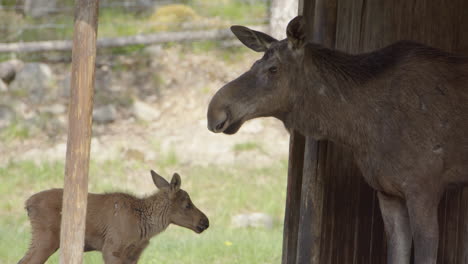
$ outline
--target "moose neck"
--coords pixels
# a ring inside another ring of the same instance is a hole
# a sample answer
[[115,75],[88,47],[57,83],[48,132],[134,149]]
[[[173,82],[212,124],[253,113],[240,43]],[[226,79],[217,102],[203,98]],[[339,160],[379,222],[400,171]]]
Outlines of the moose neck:
[[325,48],[315,44],[308,44],[305,48],[302,74],[305,75],[294,80],[298,82],[293,86],[296,90],[293,102],[293,109],[287,117],[286,126],[297,130],[307,136],[311,136],[316,139],[328,139],[348,146],[360,148],[368,138],[368,127],[366,114],[361,111],[362,97],[355,93],[360,93],[361,86],[371,80],[371,73],[366,69],[373,66],[362,64],[364,55],[351,55]]
[[169,226],[170,222],[169,215],[170,217],[170,200],[167,193],[160,191],[144,199],[144,201],[139,208],[134,209],[140,213],[140,224],[141,236],[148,238],[153,236],[165,230]]

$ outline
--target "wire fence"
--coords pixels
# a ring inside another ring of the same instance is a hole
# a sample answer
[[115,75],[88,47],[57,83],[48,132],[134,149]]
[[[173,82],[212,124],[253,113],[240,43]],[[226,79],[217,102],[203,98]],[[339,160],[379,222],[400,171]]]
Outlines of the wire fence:
[[[256,25],[264,25],[268,23],[270,0],[226,0],[220,1],[198,0],[137,0],[133,1],[117,0],[101,0],[100,7],[99,28],[98,33],[100,38],[106,38],[129,37],[166,32],[225,29],[233,24]],[[27,42],[50,41],[65,41],[72,39],[73,25],[74,1],[68,0],[0,0],[0,44],[7,44]]]

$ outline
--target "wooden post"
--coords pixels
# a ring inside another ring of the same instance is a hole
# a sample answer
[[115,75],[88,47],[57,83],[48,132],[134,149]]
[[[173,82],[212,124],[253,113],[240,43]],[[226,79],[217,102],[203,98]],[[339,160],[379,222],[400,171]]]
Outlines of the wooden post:
[[282,264],[296,264],[296,257],[299,227],[300,223],[300,214],[302,179],[302,172],[304,156],[304,148],[305,138],[299,133],[293,130],[290,137],[289,160],[288,169],[287,192],[283,236],[283,243]]
[[[283,235],[282,264],[295,264],[297,260],[297,252],[299,237],[299,232],[301,219],[300,219],[302,179],[302,168],[303,168],[305,140],[304,136],[296,131],[291,131],[290,135],[289,158],[288,168],[287,191]],[[298,15],[303,13],[304,0],[299,0],[298,7]]]
[[76,0],[75,20],[72,55],[71,101],[69,107],[69,123],[65,175],[61,230],[60,259],[60,264],[75,264],[82,263],[83,253],[85,224],[87,201],[88,176],[90,147],[92,128],[93,93],[94,85],[98,10],[99,0]]

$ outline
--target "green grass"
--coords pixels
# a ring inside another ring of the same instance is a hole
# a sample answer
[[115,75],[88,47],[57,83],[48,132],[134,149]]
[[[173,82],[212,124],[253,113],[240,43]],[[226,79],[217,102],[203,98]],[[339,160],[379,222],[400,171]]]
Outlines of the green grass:
[[22,123],[15,121],[5,128],[0,132],[0,140],[7,141],[13,140],[16,139],[24,139],[29,138],[30,134],[28,127],[27,127]]
[[[70,10],[53,14],[38,18],[22,17],[13,12],[3,11],[0,16],[0,24],[4,23],[7,27],[4,38],[9,42],[13,42],[22,41],[27,42],[31,41],[71,39],[73,35],[73,26],[74,22],[73,7]],[[238,0],[224,0],[220,1],[202,0],[186,0],[185,4],[194,9],[197,14],[206,19],[215,18],[220,19],[220,24],[226,24],[221,21],[232,23],[253,23],[253,18],[256,20],[263,20],[267,18],[268,13],[266,1],[259,1],[251,4]],[[145,33],[152,33],[156,32],[155,27],[150,25],[151,9],[144,12],[130,12],[124,8],[100,8],[98,33],[99,37],[112,37],[127,36]],[[48,25],[41,28],[23,28],[29,25]],[[8,23],[13,16],[16,23]],[[68,1],[70,6],[74,6],[74,2]]]
[[223,19],[231,21],[235,21],[252,20],[252,18],[261,19],[266,18],[267,14],[267,8],[266,1],[261,1],[255,2],[251,4],[244,2],[246,1],[232,0],[214,1],[208,0],[193,0],[192,2],[196,11],[200,14],[204,16],[211,17],[220,17]]
[[262,149],[260,145],[259,144],[255,142],[252,142],[248,141],[250,142],[239,143],[234,145],[233,147],[233,151],[239,152],[256,150],[260,150]]
[[[93,192],[126,191],[141,195],[152,191],[148,169],[153,168],[168,179],[175,170],[182,175],[182,188],[189,192],[193,201],[210,219],[210,228],[201,235],[180,227],[172,226],[164,233],[152,239],[149,247],[145,250],[140,263],[190,264],[225,264],[250,263],[255,264],[280,263],[282,236],[282,222],[284,211],[286,172],[286,161],[281,161],[270,167],[256,169],[247,167],[242,164],[234,164],[220,167],[214,166],[181,166],[174,152],[160,155],[160,160],[150,166],[137,161],[119,160],[98,163],[92,162],[90,167],[89,190]],[[30,226],[23,208],[24,201],[32,194],[45,189],[62,186],[64,166],[62,163],[47,163],[38,165],[32,162],[11,163],[0,169],[0,234],[0,263],[16,263],[26,251],[29,244],[30,234]],[[264,212],[273,216],[275,220],[274,227],[270,230],[254,228],[237,229],[230,226],[231,217],[236,214],[255,211]],[[85,263],[102,263],[101,253],[85,253]],[[59,263],[57,253],[46,263]]]

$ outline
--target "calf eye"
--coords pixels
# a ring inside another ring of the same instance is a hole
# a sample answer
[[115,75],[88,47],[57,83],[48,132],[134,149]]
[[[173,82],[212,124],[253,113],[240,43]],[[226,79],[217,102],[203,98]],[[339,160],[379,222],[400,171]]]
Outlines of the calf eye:
[[273,66],[268,69],[269,72],[274,74],[275,73],[279,70],[278,69],[276,66]]
[[192,204],[190,203],[186,203],[188,204],[184,207],[187,209],[191,209],[192,208]]

